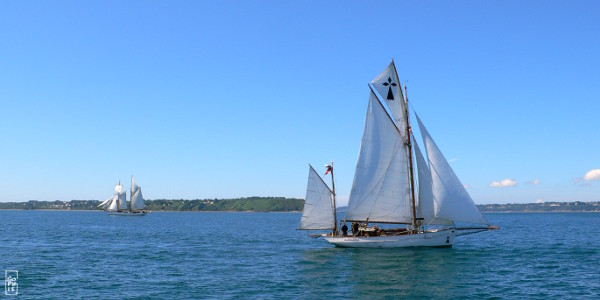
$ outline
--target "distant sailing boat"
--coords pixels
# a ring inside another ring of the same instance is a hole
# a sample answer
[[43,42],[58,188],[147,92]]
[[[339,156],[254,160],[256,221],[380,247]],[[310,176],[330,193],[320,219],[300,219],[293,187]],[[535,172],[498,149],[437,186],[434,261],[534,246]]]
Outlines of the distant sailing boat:
[[115,191],[114,195],[102,202],[98,207],[102,208],[106,211],[110,213],[121,211],[127,207],[126,200],[126,193],[122,191],[122,186],[120,182],[115,186],[114,192]]
[[[497,229],[486,221],[415,112],[426,152],[427,162],[414,140],[410,124],[407,104],[399,84],[394,61],[370,83],[371,90],[362,140],[346,215],[342,222],[352,222],[353,232],[346,236],[341,236],[336,227],[337,220],[335,212],[335,190],[331,191],[311,166],[309,176],[305,206],[299,230],[332,230],[332,234],[322,235],[328,242],[341,247],[391,248],[428,246],[437,247],[447,247],[453,244],[456,236]],[[392,117],[388,112],[374,90],[380,95],[385,95],[385,101]],[[416,157],[417,175],[413,170],[413,151]],[[385,224],[405,224],[401,227],[393,228]],[[315,211],[320,206],[321,212]],[[369,223],[376,225],[369,227]]]
[[126,192],[122,192],[122,187],[120,181],[115,188],[115,195],[102,202],[98,207],[101,207],[111,215],[126,216],[144,216],[147,212],[144,200],[142,194],[141,187],[136,185],[132,175],[131,182],[131,186],[129,208],[126,204]]

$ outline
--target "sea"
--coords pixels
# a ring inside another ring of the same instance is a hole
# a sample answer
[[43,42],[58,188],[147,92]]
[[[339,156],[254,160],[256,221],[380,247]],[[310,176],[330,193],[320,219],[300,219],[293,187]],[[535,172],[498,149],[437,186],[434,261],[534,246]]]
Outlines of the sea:
[[335,248],[323,240],[309,237],[305,231],[297,231],[301,213],[189,212],[153,212],[143,217],[118,217],[95,211],[28,211],[0,210],[0,267],[14,279],[0,297],[28,299],[335,299],[600,299],[600,213],[505,213],[483,214],[489,222],[501,226],[500,230],[458,237],[452,248],[363,249]]

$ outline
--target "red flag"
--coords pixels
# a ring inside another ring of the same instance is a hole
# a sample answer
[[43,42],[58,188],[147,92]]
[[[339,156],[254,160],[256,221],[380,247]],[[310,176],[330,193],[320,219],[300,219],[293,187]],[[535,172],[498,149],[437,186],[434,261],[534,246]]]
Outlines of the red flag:
[[326,165],[327,169],[325,175],[326,175],[331,171],[333,170],[333,167],[329,165]]

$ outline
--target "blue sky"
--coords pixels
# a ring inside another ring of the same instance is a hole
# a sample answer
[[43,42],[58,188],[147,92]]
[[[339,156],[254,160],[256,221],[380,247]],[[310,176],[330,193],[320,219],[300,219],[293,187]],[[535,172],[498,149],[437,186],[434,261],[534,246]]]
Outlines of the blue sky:
[[231,198],[253,196],[304,197],[309,162],[324,173],[324,164],[335,160],[336,187],[341,202],[348,201],[369,95],[368,83],[394,58],[401,81],[407,82],[410,101],[476,203],[509,203],[547,201],[600,201],[600,175],[590,171],[600,169],[598,122],[600,69],[600,3],[596,1],[394,1],[16,1],[3,3],[0,12],[0,201],[106,199],[119,179],[127,184],[132,173],[147,199]]

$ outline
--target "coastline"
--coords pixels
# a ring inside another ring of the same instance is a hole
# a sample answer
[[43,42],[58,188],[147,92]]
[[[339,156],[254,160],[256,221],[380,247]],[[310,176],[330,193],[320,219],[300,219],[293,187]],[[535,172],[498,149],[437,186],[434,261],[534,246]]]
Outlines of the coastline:
[[481,213],[496,213],[500,214],[505,213],[600,213],[600,211],[582,211],[564,210],[557,210],[553,211],[481,211]]
[[[180,213],[210,213],[214,212],[221,213],[219,212],[244,213],[301,213],[301,211],[237,211],[233,210],[213,211],[203,211],[193,210],[181,211],[159,210],[151,210],[148,212],[153,213],[175,212]],[[58,212],[62,211],[85,212],[106,212],[102,210],[96,210],[74,209],[15,209],[11,208],[5,209],[0,208],[0,211],[54,211]]]
[[[247,210],[243,211],[235,210],[225,210],[221,211],[203,210],[158,210],[150,210],[149,213],[163,213],[167,212],[184,213],[300,213],[303,211],[275,211],[253,210]],[[554,211],[481,211],[481,213],[497,214],[514,213],[600,213],[600,211],[588,211],[580,210],[582,211],[564,210],[556,210]],[[0,211],[53,211],[60,212],[64,211],[81,212],[105,212],[102,210],[70,209],[28,209],[0,208]]]

